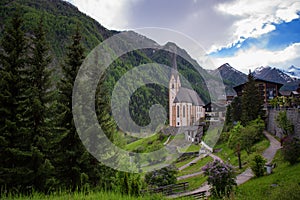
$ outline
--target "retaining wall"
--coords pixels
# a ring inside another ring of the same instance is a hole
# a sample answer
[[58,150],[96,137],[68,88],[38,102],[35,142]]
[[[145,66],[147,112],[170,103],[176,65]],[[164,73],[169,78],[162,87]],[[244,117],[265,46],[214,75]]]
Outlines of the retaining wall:
[[282,130],[277,126],[276,119],[280,111],[286,111],[288,119],[291,121],[294,126],[294,131],[296,135],[300,136],[300,109],[294,108],[296,109],[269,109],[268,111],[267,126],[267,130],[277,136],[280,137],[282,136]]

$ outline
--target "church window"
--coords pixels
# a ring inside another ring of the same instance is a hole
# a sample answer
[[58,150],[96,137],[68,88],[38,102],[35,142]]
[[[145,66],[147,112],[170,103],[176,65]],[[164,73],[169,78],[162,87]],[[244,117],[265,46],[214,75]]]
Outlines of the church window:
[[179,118],[180,112],[180,108],[181,107],[177,106],[177,118]]
[[187,104],[187,114],[189,117],[189,106]]
[[174,83],[172,83],[172,89],[174,89]]
[[183,116],[185,119],[185,105],[183,105]]

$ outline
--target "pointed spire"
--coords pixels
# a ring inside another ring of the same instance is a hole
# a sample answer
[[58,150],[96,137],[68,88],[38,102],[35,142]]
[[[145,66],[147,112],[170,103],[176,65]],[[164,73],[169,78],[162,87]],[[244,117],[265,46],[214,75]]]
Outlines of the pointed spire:
[[173,57],[173,69],[177,71],[177,60],[176,62],[177,57],[176,52],[174,52]]
[[173,50],[172,61],[172,67],[171,74],[173,74],[176,79],[178,78],[178,74],[177,63],[177,52],[176,47],[174,51]]

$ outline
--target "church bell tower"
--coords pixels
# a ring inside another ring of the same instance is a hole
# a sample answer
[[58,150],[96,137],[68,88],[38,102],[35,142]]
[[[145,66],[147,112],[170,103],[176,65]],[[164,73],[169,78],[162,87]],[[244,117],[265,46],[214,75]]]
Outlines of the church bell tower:
[[173,103],[178,92],[181,86],[181,84],[179,76],[177,69],[176,53],[173,54],[173,59],[170,79],[169,84],[169,125],[172,126],[176,126],[176,108],[174,103]]

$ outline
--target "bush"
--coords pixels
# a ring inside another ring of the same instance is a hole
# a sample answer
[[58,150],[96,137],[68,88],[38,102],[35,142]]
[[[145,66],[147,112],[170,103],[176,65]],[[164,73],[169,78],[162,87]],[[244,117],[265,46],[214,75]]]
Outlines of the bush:
[[176,176],[178,171],[177,172],[177,168],[173,164],[169,166],[156,171],[148,172],[145,176],[145,182],[149,185],[153,187],[158,186],[156,187],[163,186],[173,184],[175,184],[177,180]]
[[284,159],[290,163],[292,165],[297,163],[300,156],[300,142],[298,138],[292,136],[288,136],[284,141],[283,145],[283,149],[282,150]]
[[245,150],[249,155],[251,152],[252,146],[256,143],[262,140],[264,136],[263,133],[264,127],[264,123],[262,119],[258,118],[258,119],[252,121],[245,127],[243,127],[239,122],[230,132],[230,136],[228,142],[228,146],[232,149],[236,149],[238,144],[240,144],[241,148],[241,150]]
[[211,190],[211,194],[215,197],[220,198],[225,196],[228,197],[230,196],[232,189],[233,191],[233,186],[237,185],[236,182],[236,176],[235,174],[232,166],[221,162],[219,160],[215,160],[215,161],[209,163],[201,169],[203,170],[205,175],[208,176],[208,184],[212,186]]
[[258,155],[254,155],[254,157],[251,162],[250,166],[256,177],[260,177],[264,175],[266,161],[262,156],[257,154]]

